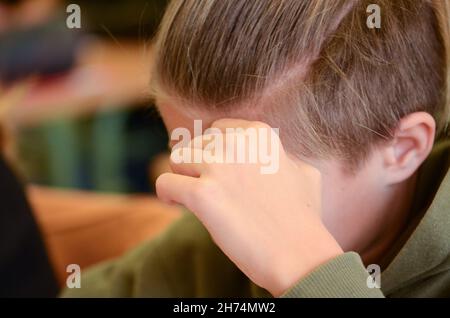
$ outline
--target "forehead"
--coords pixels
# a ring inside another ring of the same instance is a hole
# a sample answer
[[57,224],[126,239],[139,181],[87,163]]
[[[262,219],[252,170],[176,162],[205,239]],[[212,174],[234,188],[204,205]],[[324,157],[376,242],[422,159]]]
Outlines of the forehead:
[[183,103],[179,101],[173,100],[168,101],[168,100],[157,99],[155,104],[164,122],[169,133],[174,129],[183,127],[192,130],[195,120],[202,120],[203,127],[207,128],[216,120],[220,118],[220,116],[215,116],[205,111],[194,110],[192,107],[186,106],[183,107]]

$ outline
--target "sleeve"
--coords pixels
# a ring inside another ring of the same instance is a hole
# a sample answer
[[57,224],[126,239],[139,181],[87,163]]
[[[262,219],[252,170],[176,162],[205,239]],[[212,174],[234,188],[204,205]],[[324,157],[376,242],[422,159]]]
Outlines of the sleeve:
[[283,298],[372,298],[383,298],[384,296],[379,288],[370,288],[367,283],[369,275],[361,260],[360,256],[356,253],[352,252],[348,252],[339,256],[320,266],[307,276],[303,278],[294,286],[281,296]]

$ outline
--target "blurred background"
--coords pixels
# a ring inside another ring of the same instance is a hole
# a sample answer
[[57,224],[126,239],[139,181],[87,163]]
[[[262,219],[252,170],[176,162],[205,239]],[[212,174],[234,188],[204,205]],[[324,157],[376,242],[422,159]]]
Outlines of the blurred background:
[[151,192],[153,187],[149,181],[149,165],[155,157],[166,149],[167,137],[163,126],[148,97],[149,74],[151,59],[151,42],[166,4],[166,0],[118,0],[76,1],[81,10],[81,28],[68,29],[66,21],[70,15],[65,9],[72,2],[60,0],[0,0],[0,90],[14,90],[14,101],[9,103],[8,110],[2,109],[5,128],[12,133],[10,141],[21,173],[30,182],[47,186],[122,193]]
[[[167,0],[79,0],[75,2],[60,0],[0,0],[0,143],[3,155],[24,187],[58,280],[62,284],[67,276],[66,265],[76,263],[83,268],[120,255],[132,247],[162,231],[179,216],[178,208],[166,206],[154,198],[154,181],[160,173],[167,170],[167,135],[162,122],[150,99],[150,67],[152,59],[152,41],[165,8]],[[66,9],[70,3],[76,3],[81,10],[81,28],[68,28],[67,21],[73,12]]]

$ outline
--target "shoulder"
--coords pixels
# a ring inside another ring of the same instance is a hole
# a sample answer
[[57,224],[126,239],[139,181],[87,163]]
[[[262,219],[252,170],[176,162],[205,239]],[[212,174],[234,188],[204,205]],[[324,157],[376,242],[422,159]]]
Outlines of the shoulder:
[[223,253],[212,240],[210,235],[198,219],[189,211],[184,216],[153,242],[155,250],[150,255],[144,258],[139,270],[142,275],[139,284],[139,294],[148,296],[147,291],[151,290],[149,283],[155,280],[155,271],[151,268],[159,267],[160,280],[163,276],[171,296],[182,297],[199,297],[236,296],[249,291],[250,284],[248,279]]
[[82,276],[81,289],[77,290],[66,290],[62,296],[75,297],[202,297],[248,296],[255,287],[217,247],[204,227],[191,213],[187,212],[180,220],[176,222],[165,232],[155,239],[142,244],[125,255],[113,261],[104,263],[86,271]]

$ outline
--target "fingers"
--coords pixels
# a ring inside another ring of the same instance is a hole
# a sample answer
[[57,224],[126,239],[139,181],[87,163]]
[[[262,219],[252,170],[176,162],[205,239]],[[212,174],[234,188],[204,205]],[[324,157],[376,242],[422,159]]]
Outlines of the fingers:
[[[214,122],[211,127],[203,135],[197,136],[189,142],[187,146],[174,149],[171,154],[171,160],[170,164],[174,173],[197,178],[211,170],[210,164],[245,162],[246,158],[252,163],[257,163],[260,158],[258,158],[261,151],[259,147],[265,147],[263,151],[278,152],[280,148],[278,135],[276,135],[270,126],[261,122],[236,119],[221,119]],[[235,131],[227,131],[228,128]],[[237,128],[243,129],[236,131]]]
[[211,127],[220,129],[223,133],[226,133],[226,129],[229,128],[240,128],[245,129],[251,126],[252,122],[250,121],[239,119],[220,119],[212,123]]
[[[267,124],[263,122],[259,121],[250,121],[239,119],[220,119],[212,123],[212,128],[220,129],[224,134],[230,133],[231,134],[241,133],[236,129],[242,129],[245,135],[251,135],[256,133],[259,136],[273,137],[276,139],[273,141],[279,141],[279,129],[274,128]],[[231,128],[231,132],[227,132],[227,128]]]
[[[198,177],[209,169],[207,164],[215,159],[216,154],[219,158],[222,154],[223,150],[218,148],[223,148],[223,141],[224,137],[220,130],[216,128],[216,130],[207,134],[198,136],[191,140],[186,147],[177,148],[172,151],[170,158],[170,164],[173,172],[193,177]],[[219,143],[220,147],[216,148],[215,138],[220,138],[222,139]]]
[[179,174],[192,177],[199,177],[204,169],[202,162],[203,150],[195,148],[179,148],[173,150],[170,157],[170,165],[173,172]]
[[241,128],[245,130],[251,127],[258,128],[267,128],[267,129],[271,128],[270,125],[260,121],[251,121],[240,119],[220,119],[212,123],[211,127],[220,129],[221,131],[225,133],[226,132],[226,128]]

